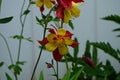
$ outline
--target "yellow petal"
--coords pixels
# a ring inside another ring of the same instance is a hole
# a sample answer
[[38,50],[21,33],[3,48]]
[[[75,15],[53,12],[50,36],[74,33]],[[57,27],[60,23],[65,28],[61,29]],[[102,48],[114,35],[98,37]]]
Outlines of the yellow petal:
[[64,10],[64,22],[67,23],[68,23],[71,17],[71,13],[70,10]]
[[41,7],[43,4],[44,3],[40,0],[36,0],[36,5],[39,7]]
[[80,5],[72,1],[72,6],[75,6],[76,7]]
[[63,39],[65,39],[65,44],[68,45],[72,45],[73,41],[74,40],[72,40],[68,37]]
[[68,53],[68,49],[64,44],[63,46],[59,46],[58,48],[60,55],[66,55]]
[[54,42],[53,38],[56,36],[54,34],[50,34],[47,36],[47,40],[50,42]]
[[66,30],[62,28],[59,28],[57,32],[58,35],[60,35],[64,36],[66,32]]
[[52,6],[51,0],[44,0],[44,2],[47,8],[51,8]]
[[48,51],[53,52],[57,47],[58,46],[53,43],[47,43],[45,46]]
[[70,11],[71,11],[71,15],[75,17],[78,17],[80,14],[80,9],[77,7],[73,6]]

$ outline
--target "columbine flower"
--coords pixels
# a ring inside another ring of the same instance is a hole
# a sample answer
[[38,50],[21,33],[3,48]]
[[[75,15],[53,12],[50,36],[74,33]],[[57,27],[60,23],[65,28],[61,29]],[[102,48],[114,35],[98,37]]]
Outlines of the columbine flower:
[[68,21],[69,21],[71,17],[78,17],[80,14],[80,9],[78,8],[78,4],[76,3],[81,2],[85,2],[82,0],[58,0],[59,5],[57,9],[56,14],[57,18],[62,18],[63,22],[68,23]]
[[[62,28],[60,28],[55,31],[54,29],[50,29],[49,33],[50,32],[50,34],[48,34],[48,35],[45,40],[41,41],[38,42],[41,44],[43,43],[44,44],[46,49],[51,52],[53,52],[53,56],[56,61],[59,61],[63,58],[61,57],[69,53],[67,46],[69,46],[74,47],[78,45],[78,43],[71,39],[71,38],[73,34],[66,30]],[[47,38],[47,42],[46,40]]]
[[36,4],[39,8],[40,6],[40,11],[43,12],[44,10],[44,5],[48,8],[52,8],[52,4],[54,3],[54,0],[36,0]]

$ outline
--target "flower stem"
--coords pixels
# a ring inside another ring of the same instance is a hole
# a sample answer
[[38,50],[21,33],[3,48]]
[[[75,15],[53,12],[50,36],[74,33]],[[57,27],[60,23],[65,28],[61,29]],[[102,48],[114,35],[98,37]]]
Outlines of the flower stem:
[[54,73],[54,74],[58,75],[57,74],[55,70],[54,66],[52,66]]
[[63,21],[61,19],[61,28],[63,28]]
[[[26,20],[27,15],[25,15],[24,20],[22,17],[23,15],[23,9],[25,4],[25,0],[23,2],[23,3],[20,14],[20,22],[22,27],[20,35],[22,37],[23,36],[24,28],[24,27]],[[19,61],[21,49],[22,42],[22,38],[20,39],[19,40],[19,45],[18,52],[17,61]],[[30,7],[31,3],[30,0],[26,10],[28,10]],[[22,22],[22,18],[23,20]]]
[[69,70],[68,63],[66,56],[65,54],[64,59],[65,57],[65,62],[67,70]]
[[[31,80],[33,80],[34,75],[37,67],[40,60],[43,48],[43,45],[40,50],[40,51],[37,61],[33,70],[32,77],[31,75]],[[49,12],[46,18],[45,23],[44,32],[42,41],[43,40],[44,40],[46,33],[48,23],[48,19],[51,13],[55,7],[55,5]]]
[[4,40],[7,47],[10,59],[11,63],[12,65],[13,63],[13,59],[11,53],[10,48],[5,37],[1,34],[3,33],[0,33],[0,35],[3,39]]
[[58,61],[56,61],[57,67],[57,73],[56,78],[57,76],[57,80],[59,80],[58,74],[59,76],[58,65]]
[[18,78],[16,74],[14,74],[15,78],[15,80],[18,80]]
[[36,63],[31,77],[31,80],[33,80],[34,75],[38,64],[40,59],[43,48],[44,47],[41,47],[39,55]]

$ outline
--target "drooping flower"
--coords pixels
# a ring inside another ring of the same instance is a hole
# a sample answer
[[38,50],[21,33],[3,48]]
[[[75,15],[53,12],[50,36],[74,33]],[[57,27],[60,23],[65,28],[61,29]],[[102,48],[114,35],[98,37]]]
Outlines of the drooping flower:
[[83,0],[58,0],[59,5],[58,6],[56,13],[57,18],[62,18],[63,22],[68,23],[68,21],[69,21],[71,17],[78,17],[80,14],[80,9],[78,8],[78,4],[76,3],[83,2],[85,1]]
[[52,68],[54,66],[50,63],[47,63],[46,61],[47,67],[48,68]]
[[36,0],[36,4],[39,8],[40,6],[40,11],[43,12],[44,10],[44,5],[48,8],[52,8],[52,4],[54,3],[54,0]]
[[82,59],[86,62],[84,63],[87,63],[90,67],[95,68],[95,65],[92,59],[83,55]]
[[67,45],[68,46],[74,47],[78,45],[78,43],[71,39],[71,38],[73,34],[66,30],[62,28],[60,28],[55,31],[54,29],[51,29],[49,30],[50,34],[48,34],[47,38],[46,36],[47,42],[46,40],[40,41],[39,40],[40,45],[42,43],[46,43],[44,45],[46,49],[47,50],[51,52],[53,52],[53,56],[56,61],[59,61],[63,58],[61,57],[69,53]]
[[72,6],[72,0],[58,0],[58,3],[60,7],[69,8]]

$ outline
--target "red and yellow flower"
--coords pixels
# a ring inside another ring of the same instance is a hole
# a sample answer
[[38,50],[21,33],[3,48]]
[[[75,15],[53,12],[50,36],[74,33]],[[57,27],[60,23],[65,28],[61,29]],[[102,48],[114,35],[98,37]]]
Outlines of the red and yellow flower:
[[48,34],[48,35],[43,41],[39,41],[39,43],[45,46],[46,50],[51,51],[49,52],[53,52],[53,56],[56,61],[59,61],[63,58],[61,57],[69,53],[67,45],[68,46],[74,47],[78,45],[79,44],[75,41],[71,39],[71,38],[73,34],[66,30],[62,28],[60,28],[55,31],[54,29],[51,29],[49,30],[50,34]]
[[78,8],[78,4],[76,3],[83,2],[85,1],[83,0],[58,0],[58,3],[59,5],[57,9],[56,14],[57,18],[62,18],[63,22],[68,23],[68,21],[69,21],[71,17],[78,17],[80,14],[80,9]]
[[36,4],[39,8],[40,7],[41,12],[45,11],[44,10],[44,4],[48,9],[51,8],[52,8],[52,6],[55,1],[53,0],[36,0]]

